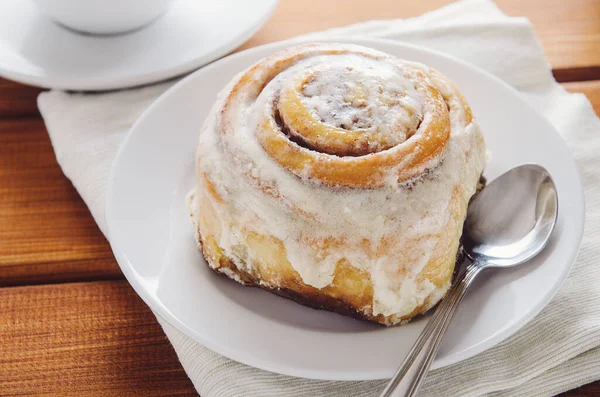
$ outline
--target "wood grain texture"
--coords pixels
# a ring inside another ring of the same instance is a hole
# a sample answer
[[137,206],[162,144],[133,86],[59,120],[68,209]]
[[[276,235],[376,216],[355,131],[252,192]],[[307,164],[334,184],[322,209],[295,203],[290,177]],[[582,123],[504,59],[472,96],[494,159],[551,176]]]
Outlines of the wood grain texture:
[[0,289],[0,396],[70,396],[196,396],[192,385],[178,362],[176,355],[150,310],[145,305],[125,281],[113,281],[5,288]]
[[559,395],[558,397],[596,397],[600,396],[600,382],[593,382],[595,383],[588,384],[583,386],[566,392]]
[[[541,0],[496,0],[500,9],[510,16],[521,16],[529,18],[559,81],[600,79],[600,2],[596,0],[549,1]],[[293,37],[302,34],[375,19],[389,19],[413,17],[454,2],[454,0],[399,1],[395,0],[302,0],[281,0],[273,16],[261,30],[241,48],[247,48],[266,43]]]
[[39,118],[2,120],[0,127],[0,286],[24,283],[43,283],[47,282],[121,277],[121,273],[113,258],[109,245],[98,229],[87,208],[69,181],[63,174],[56,161],[43,121]]
[[[123,279],[113,257],[107,242],[98,229],[80,197],[58,166],[36,104],[38,88],[27,87],[0,78],[0,288],[0,322],[0,396],[34,395],[149,396],[196,395],[175,354],[151,312]],[[550,1],[497,0],[499,7],[509,15],[529,17],[553,67],[554,74],[559,81],[595,80],[564,84],[568,90],[585,94],[600,115],[600,0]],[[289,38],[299,34],[370,20],[411,17],[447,4],[454,0],[429,0],[414,2],[391,0],[282,0],[273,17],[243,48]],[[562,394],[562,397],[600,396],[600,381]],[[84,280],[110,280],[80,283],[50,284]],[[46,284],[11,288],[6,285]]]
[[4,79],[0,77],[0,120],[12,118],[35,117],[39,117],[40,115],[36,102],[37,96],[43,89],[35,87],[25,86],[21,84]]
[[600,78],[600,66],[590,66],[586,67],[561,68],[552,70],[554,77],[556,81],[564,83],[565,82],[586,81],[593,80]]
[[[192,385],[178,361],[176,355],[151,312],[125,281],[94,282],[5,288],[0,289],[0,396],[120,396],[196,396]],[[600,381],[565,394],[561,397],[600,396]]]

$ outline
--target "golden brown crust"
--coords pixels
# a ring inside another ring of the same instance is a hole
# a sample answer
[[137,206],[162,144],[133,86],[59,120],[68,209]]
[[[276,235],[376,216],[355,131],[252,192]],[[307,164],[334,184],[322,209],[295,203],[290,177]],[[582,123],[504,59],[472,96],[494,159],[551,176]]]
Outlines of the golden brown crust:
[[[304,284],[291,274],[292,280],[282,282],[280,286],[270,286],[258,275],[238,268],[232,259],[223,254],[214,240],[207,244],[203,243],[203,238],[198,230],[198,242],[202,253],[210,268],[218,274],[234,280],[245,286],[257,287],[280,296],[286,298],[313,309],[330,311],[359,320],[386,325],[397,324],[398,320],[392,321],[382,315],[373,315],[372,312],[358,310],[359,307],[368,307],[372,296],[372,287],[367,285],[362,297],[357,296],[355,300],[349,302],[345,297],[335,297],[330,294],[331,289],[318,289]],[[418,315],[423,314],[430,309],[430,302],[426,301],[411,313],[403,317],[400,322],[408,321]],[[337,270],[339,283],[341,279],[348,279],[344,273],[350,271],[357,271],[349,266],[342,266]],[[480,178],[474,198],[487,182],[483,174]],[[463,259],[462,248],[460,244],[456,253],[456,263],[461,263]],[[283,280],[286,272],[282,272]],[[286,269],[294,273],[293,269]],[[453,275],[453,270],[449,269]],[[208,247],[212,245],[212,249]]]
[[[294,301],[305,306],[320,310],[325,310],[334,312],[357,319],[358,320],[381,323],[381,319],[376,316],[368,315],[359,311],[353,306],[318,291],[319,290],[300,293],[292,289],[283,287],[271,287],[263,284],[249,273],[238,268],[229,257],[223,256],[219,262],[219,267],[215,268],[212,266],[209,267],[218,274],[231,278],[230,275],[233,274],[243,281],[243,285],[248,286],[257,287],[280,296]],[[229,269],[225,273],[224,269]]]
[[[217,273],[236,281],[245,286],[257,287],[294,301],[305,306],[320,310],[327,310],[359,320],[377,323],[384,325],[393,325],[409,320],[417,315],[425,313],[432,306],[428,300],[407,315],[397,318],[372,313],[371,304],[373,296],[372,286],[369,280],[360,293],[353,296],[348,295],[344,287],[335,287],[335,280],[339,283],[356,282],[355,278],[349,277],[344,272],[355,272],[356,268],[349,266],[338,266],[333,284],[322,289],[318,289],[303,283],[293,268],[291,278],[282,282],[280,277],[278,286],[269,285],[268,281],[274,281],[267,278],[268,282],[259,273],[246,271],[237,266],[232,259],[223,254],[223,253],[215,242],[204,243],[200,234],[198,241],[202,253],[210,268]],[[281,276],[285,278],[285,266],[282,265],[282,272]]]
[[[243,238],[247,247],[239,247],[240,251],[236,252],[236,261],[226,255],[217,242],[220,232],[214,207],[209,200],[201,200],[198,229],[198,237],[203,254],[211,268],[245,285],[257,286],[311,307],[333,311],[356,318],[387,325],[392,325],[402,322],[427,311],[434,304],[427,298],[408,313],[401,316],[378,314],[373,313],[374,291],[369,274],[342,260],[336,265],[333,281],[328,285],[319,289],[305,283],[288,260],[285,248],[281,241],[273,237],[242,229]],[[458,222],[463,222],[456,218],[462,211],[455,209],[444,231],[444,236],[433,249],[432,257],[422,270],[419,278],[433,284],[435,288],[443,292],[448,288],[454,267],[458,244],[460,229]],[[371,257],[378,257],[384,252],[394,250],[390,245],[397,245],[393,240],[388,243],[383,241],[378,250],[370,253]],[[332,239],[318,242],[325,250],[327,245],[339,247],[346,245],[345,241]],[[248,250],[254,252],[254,258],[250,264],[246,261]],[[365,240],[363,250],[368,253],[371,249],[369,242]],[[451,201],[455,206],[460,204],[456,193]],[[399,268],[395,277],[401,277],[405,269]]]
[[423,314],[428,310],[430,305],[428,301],[425,302],[409,314],[398,320],[391,320],[385,316],[381,315],[374,315],[370,312],[357,310],[357,306],[351,304],[346,302],[342,299],[333,297],[322,290],[305,285],[303,286],[297,285],[295,289],[283,287],[273,287],[266,284],[262,283],[260,278],[247,271],[241,269],[236,266],[231,258],[224,255],[220,256],[217,263],[205,248],[205,244],[199,243],[202,253],[210,268],[218,274],[229,278],[236,281],[245,286],[253,287],[257,287],[282,297],[286,298],[313,309],[330,311],[359,320],[385,325],[394,325],[402,322],[406,322],[418,315]]

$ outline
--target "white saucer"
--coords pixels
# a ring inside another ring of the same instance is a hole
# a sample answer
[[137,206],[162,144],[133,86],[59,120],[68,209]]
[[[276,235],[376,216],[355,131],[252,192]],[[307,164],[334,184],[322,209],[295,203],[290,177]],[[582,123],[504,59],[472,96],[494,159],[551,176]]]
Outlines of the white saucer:
[[[244,287],[209,270],[196,246],[184,199],[194,182],[194,152],[200,127],[218,92],[236,74],[262,58],[291,44],[275,43],[230,56],[198,71],[177,84],[156,101],[135,124],[116,157],[109,181],[106,214],[112,248],[124,274],[137,292],[155,312],[183,332],[216,352],[246,364],[271,371],[301,377],[338,380],[377,379],[391,377],[429,318],[419,318],[404,326],[385,328],[361,322],[329,312],[310,309],[258,289]],[[479,69],[443,54],[391,41],[351,39],[354,43],[372,47],[409,60],[420,61],[440,70],[453,80],[465,95],[481,125],[492,157],[484,173],[491,180],[512,167],[526,163],[538,163],[550,171],[556,184],[560,208],[557,226],[547,248],[531,262],[516,268],[483,274],[467,295],[448,331],[433,367],[437,368],[458,362],[490,348],[514,333],[540,312],[556,292],[572,266],[582,237],[584,220],[583,190],[575,164],[565,144],[551,124],[502,81]]]
[[149,25],[128,34],[108,36],[93,36],[80,34],[58,25],[39,12],[32,2],[24,0],[1,0],[0,5],[0,76],[26,84],[49,88],[76,90],[105,90],[123,88],[155,82],[186,73],[218,58],[233,50],[251,37],[266,21],[276,7],[278,0],[210,0],[177,0],[165,15]]

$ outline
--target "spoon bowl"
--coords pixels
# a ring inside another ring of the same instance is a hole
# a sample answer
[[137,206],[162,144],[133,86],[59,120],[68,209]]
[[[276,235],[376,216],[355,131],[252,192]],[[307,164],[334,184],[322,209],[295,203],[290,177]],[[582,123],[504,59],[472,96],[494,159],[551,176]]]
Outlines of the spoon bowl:
[[548,172],[539,165],[530,164],[517,167],[498,177],[478,194],[469,206],[463,234],[463,245],[466,255],[471,259],[481,261],[487,267],[512,267],[527,261],[539,253],[545,246],[553,230],[558,214],[558,199],[554,183]]

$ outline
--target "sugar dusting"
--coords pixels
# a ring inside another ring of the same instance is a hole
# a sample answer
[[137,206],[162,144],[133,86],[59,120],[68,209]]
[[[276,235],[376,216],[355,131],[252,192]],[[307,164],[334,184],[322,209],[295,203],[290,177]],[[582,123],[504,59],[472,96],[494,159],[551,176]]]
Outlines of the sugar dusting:
[[[289,261],[305,283],[321,289],[332,282],[336,264],[343,259],[368,273],[374,286],[373,314],[402,316],[409,313],[428,299],[436,301],[449,287],[439,288],[419,277],[440,237],[440,233],[452,213],[447,203],[458,185],[461,195],[460,200],[465,204],[472,195],[484,166],[485,148],[478,125],[474,121],[465,127],[465,112],[458,106],[451,106],[451,137],[441,164],[432,163],[426,179],[411,181],[409,186],[398,183],[396,173],[390,173],[385,187],[377,189],[334,188],[300,178],[284,169],[267,155],[256,138],[254,131],[261,115],[272,108],[273,99],[286,83],[299,72],[325,64],[331,67],[353,66],[343,79],[332,81],[324,75],[308,84],[304,90],[306,105],[326,123],[353,128],[390,125],[390,118],[405,124],[408,130],[421,115],[421,101],[417,92],[386,69],[385,62],[367,62],[360,56],[348,54],[314,56],[300,61],[280,73],[264,87],[258,98],[234,104],[238,109],[234,120],[229,120],[234,127],[232,135],[218,132],[223,102],[237,78],[220,94],[201,131],[197,152],[197,175],[206,174],[225,203],[218,203],[200,187],[195,192],[211,202],[217,211],[222,231],[219,244],[226,255],[235,259],[242,257],[251,267],[253,254],[246,245],[241,228],[246,227],[259,234],[271,235],[283,242]],[[377,87],[384,81],[393,100],[378,104],[368,99],[369,107],[345,105],[344,95],[361,84],[367,87],[367,97],[383,98]],[[314,242],[329,239],[342,242],[343,248],[320,249]],[[396,255],[379,255],[391,240],[398,248]],[[277,191],[277,198],[264,192],[267,185]],[[444,94],[450,94],[452,87],[441,85],[438,89]],[[406,140],[410,137],[401,135],[390,139]],[[428,70],[424,65],[410,64],[416,68]],[[411,248],[404,251],[402,242]],[[241,267],[244,261],[235,261]],[[387,134],[384,126],[380,133]]]

